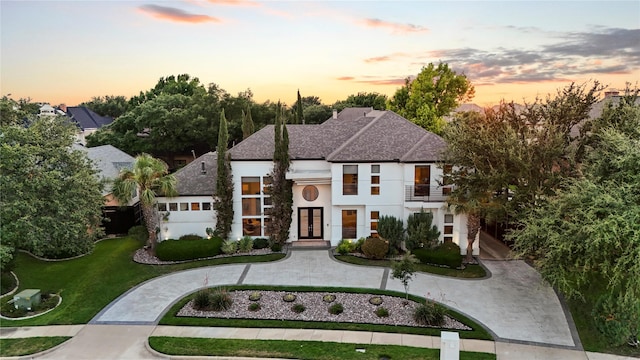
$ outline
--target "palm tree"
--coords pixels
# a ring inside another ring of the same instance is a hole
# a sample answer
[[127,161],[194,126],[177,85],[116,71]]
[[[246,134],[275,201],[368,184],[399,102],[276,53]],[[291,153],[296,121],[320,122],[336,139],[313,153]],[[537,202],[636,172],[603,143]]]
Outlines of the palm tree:
[[114,197],[122,204],[128,203],[135,195],[136,189],[138,193],[145,223],[148,233],[147,247],[153,254],[157,241],[157,234],[158,220],[156,215],[154,206],[156,202],[156,197],[158,192],[170,197],[177,195],[176,186],[176,178],[172,175],[168,175],[168,166],[164,161],[155,158],[148,154],[143,154],[137,156],[133,165],[133,170],[123,169],[114,181],[113,192]]
[[465,262],[473,264],[475,261],[473,257],[473,245],[478,234],[481,228],[481,217],[486,216],[492,217],[493,213],[492,208],[496,205],[491,202],[491,194],[487,191],[472,191],[478,189],[470,189],[456,188],[447,200],[448,205],[452,207],[455,214],[467,214],[467,249]]

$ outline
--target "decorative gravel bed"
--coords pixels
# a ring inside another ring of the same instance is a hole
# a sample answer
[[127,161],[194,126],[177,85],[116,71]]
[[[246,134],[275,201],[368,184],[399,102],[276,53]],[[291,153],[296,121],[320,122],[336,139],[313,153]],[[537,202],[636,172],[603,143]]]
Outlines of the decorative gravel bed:
[[[256,301],[249,300],[249,296],[256,291],[246,290],[230,291],[233,302],[231,308],[225,311],[201,311],[194,309],[192,299],[177,313],[177,316],[192,317],[263,319],[314,321],[381,324],[388,325],[422,327],[430,327],[416,323],[413,319],[413,310],[418,303],[411,301],[405,305],[405,299],[398,297],[380,295],[383,301],[380,306],[386,308],[389,312],[389,317],[379,317],[374,313],[378,306],[371,304],[368,300],[375,295],[336,292],[331,294],[336,296],[335,300],[331,303],[323,301],[323,297],[329,293],[313,292],[260,291],[260,311],[250,311],[248,306]],[[456,320],[445,315],[445,323],[440,328],[463,330],[473,330]],[[329,314],[328,308],[334,303],[341,303],[345,311],[338,315]],[[292,310],[293,304],[303,304],[305,308],[303,312],[297,313]],[[285,302],[282,297],[286,294],[294,294],[297,298],[292,302]]]
[[[255,255],[265,255],[275,253],[268,248],[256,250],[255,249],[249,252],[232,254],[231,255],[223,254],[212,257],[196,259],[195,260],[177,261],[163,261],[152,255],[145,249],[141,248],[134,253],[133,260],[138,263],[144,264],[155,265],[165,265],[181,263],[203,260],[221,258],[238,256]],[[286,252],[286,248],[283,248],[282,252]]]

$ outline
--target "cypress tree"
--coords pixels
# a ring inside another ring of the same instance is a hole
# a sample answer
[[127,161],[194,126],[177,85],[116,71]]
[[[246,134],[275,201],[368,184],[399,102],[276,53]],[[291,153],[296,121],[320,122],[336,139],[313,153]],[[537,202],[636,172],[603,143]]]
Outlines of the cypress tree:
[[233,185],[231,169],[230,156],[227,151],[228,137],[227,123],[224,111],[224,108],[221,113],[219,128],[217,150],[217,167],[216,192],[214,202],[214,208],[217,218],[215,230],[215,234],[226,240],[230,233],[233,220]]
[[296,123],[299,124],[303,124],[305,123],[303,113],[303,106],[301,96],[299,91],[298,89],[297,96],[296,116]]
[[254,133],[255,129],[255,127],[252,119],[250,105],[247,105],[247,109],[246,114],[243,110],[242,115],[242,125],[243,139],[245,139]]
[[281,107],[279,106],[277,112],[274,130],[274,166],[271,174],[272,182],[269,192],[271,196],[273,205],[269,227],[270,235],[272,244],[282,245],[289,239],[289,231],[292,219],[292,206],[293,202],[292,189],[292,182],[286,179],[286,173],[289,169],[290,161],[288,150],[289,140],[288,132],[284,121]]

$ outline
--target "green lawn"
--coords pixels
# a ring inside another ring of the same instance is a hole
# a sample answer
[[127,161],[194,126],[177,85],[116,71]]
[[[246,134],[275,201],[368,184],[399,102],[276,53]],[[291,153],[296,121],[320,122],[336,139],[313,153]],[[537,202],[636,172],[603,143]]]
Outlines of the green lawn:
[[[152,348],[162,353],[173,355],[206,356],[228,356],[278,358],[290,358],[314,360],[338,360],[347,359],[370,360],[378,360],[384,357],[388,359],[417,360],[436,360],[440,358],[438,349],[430,349],[390,345],[353,344],[329,342],[299,341],[253,340],[212,339],[198,338],[149,337],[149,343]],[[495,354],[468,352],[461,351],[459,359],[470,360],[484,360],[497,359]],[[364,353],[355,351],[357,349],[365,349]]]
[[[336,322],[285,321],[277,320],[233,319],[192,317],[179,317],[175,315],[194,295],[192,294],[175,303],[158,324],[165,325],[189,326],[234,327],[290,328],[297,328],[366,331],[440,336],[441,329],[420,327],[396,326],[373,324],[346,323]],[[224,287],[228,290],[266,290],[300,292],[313,291],[329,293],[336,292],[350,292],[404,297],[405,293],[375,289],[348,288],[289,286],[271,286],[239,285]],[[459,313],[448,309],[448,315],[474,329],[469,331],[458,331],[460,338],[492,340],[491,335],[479,324]],[[424,302],[424,298],[409,294],[410,299],[419,302]]]
[[[59,308],[47,314],[32,319],[11,321],[3,320],[0,325],[5,327],[35,325],[74,324],[83,324],[89,322],[98,312],[123,293],[143,281],[168,273],[191,268],[232,263],[271,261],[283,258],[285,254],[273,254],[260,256],[219,258],[173,265],[144,265],[133,262],[132,255],[142,244],[128,237],[105,240],[97,243],[93,253],[77,259],[53,262],[41,261],[23,253],[17,253],[15,272],[19,279],[20,289],[37,288],[46,291],[60,292],[63,301]],[[10,297],[5,297],[1,301],[7,301]]]
[[[463,278],[482,278],[486,276],[486,273],[483,267],[479,265],[468,265],[464,270],[460,270],[424,264],[416,264],[416,271],[445,276]],[[392,268],[392,260],[375,260],[349,255],[335,255],[335,258],[340,261],[356,265],[371,266],[385,267]]]
[[39,337],[27,338],[5,339],[0,339],[0,356],[4,357],[19,356],[34,354],[54,347],[71,338],[69,337],[64,337],[60,336],[58,337]]

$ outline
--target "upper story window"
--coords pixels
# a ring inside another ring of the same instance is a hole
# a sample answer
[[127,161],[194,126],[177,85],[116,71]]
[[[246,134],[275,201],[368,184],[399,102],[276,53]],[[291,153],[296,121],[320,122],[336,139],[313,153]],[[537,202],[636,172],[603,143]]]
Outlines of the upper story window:
[[343,165],[343,195],[358,195],[358,165]]
[[430,165],[415,165],[414,184],[414,196],[430,196]]
[[242,195],[260,195],[260,177],[242,177]]
[[371,165],[371,195],[380,195],[380,165]]

